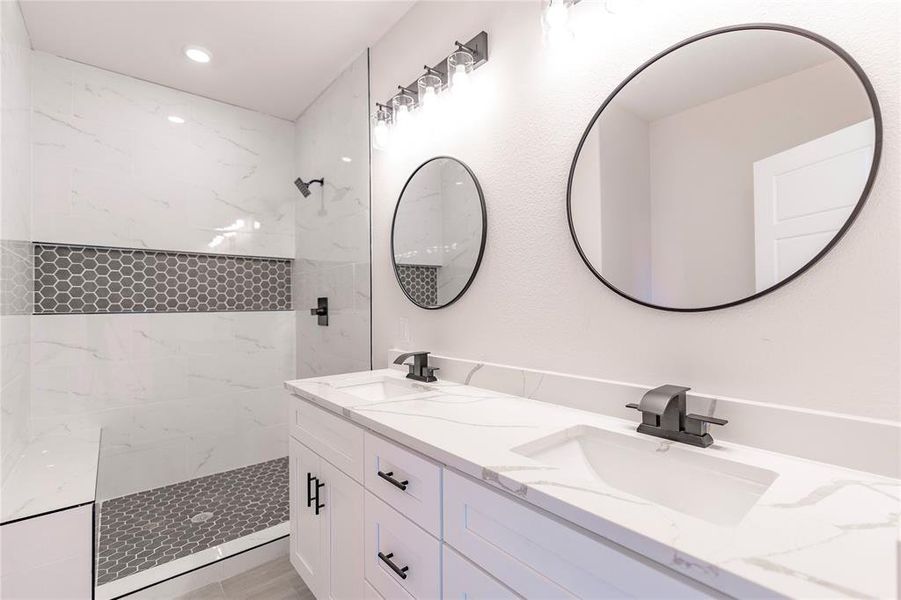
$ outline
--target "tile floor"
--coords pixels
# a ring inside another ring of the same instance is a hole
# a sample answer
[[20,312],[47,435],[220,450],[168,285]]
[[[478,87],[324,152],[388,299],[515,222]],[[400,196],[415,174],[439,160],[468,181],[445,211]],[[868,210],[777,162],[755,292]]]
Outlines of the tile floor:
[[313,595],[303,582],[285,556],[220,582],[209,585],[182,596],[175,600],[315,600]]
[[100,507],[97,549],[97,585],[101,585],[276,525],[289,519],[288,459],[287,457],[105,501]]

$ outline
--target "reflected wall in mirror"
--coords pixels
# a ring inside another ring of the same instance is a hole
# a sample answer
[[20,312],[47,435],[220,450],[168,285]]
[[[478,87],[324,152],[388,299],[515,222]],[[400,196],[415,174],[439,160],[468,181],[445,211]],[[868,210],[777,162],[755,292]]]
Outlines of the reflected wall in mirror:
[[427,309],[442,308],[456,301],[468,289],[479,267],[484,250],[486,237],[486,210],[482,190],[474,174],[463,162],[450,157],[437,157],[427,161],[415,170],[404,186],[396,207],[392,227],[392,255],[396,277],[403,291],[414,304]]
[[581,256],[597,277],[619,294],[642,304],[667,310],[696,311],[727,307],[761,296],[799,275],[828,251],[851,224],[863,204],[877,170],[881,144],[881,120],[874,90],[858,65],[841,48],[810,32],[780,25],[742,25],[701,34],[662,53],[637,70],[605,101],[583,135],[570,172],[567,202],[571,231]]

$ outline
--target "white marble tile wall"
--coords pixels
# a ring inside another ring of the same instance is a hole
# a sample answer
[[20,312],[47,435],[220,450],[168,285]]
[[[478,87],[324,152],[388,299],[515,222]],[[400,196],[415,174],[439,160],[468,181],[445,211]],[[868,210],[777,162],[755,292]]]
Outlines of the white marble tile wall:
[[[325,177],[325,187],[313,186],[311,197],[303,198],[297,193],[296,225],[295,304],[297,311],[297,376],[306,377],[370,369],[370,350],[369,138],[368,133],[368,57],[364,52],[298,119],[295,128],[295,171],[306,180]],[[321,295],[329,298],[329,327],[320,327],[309,312]]]
[[[293,185],[293,126],[290,122],[35,51],[33,61],[34,239],[40,241],[287,257],[294,257],[294,206],[297,195]],[[168,121],[170,114],[185,119],[181,125]]]
[[280,457],[286,454],[287,395],[280,384],[294,376],[295,313],[281,312],[73,315],[33,316],[33,372],[31,422],[33,433],[64,432],[99,426],[103,428],[98,497],[104,499]]
[[28,438],[29,384],[29,317],[23,309],[19,289],[7,285],[7,267],[21,268],[28,265],[28,258],[24,254],[31,237],[30,186],[31,179],[30,126],[31,82],[30,43],[18,3],[0,1],[0,148],[0,249],[4,280],[0,286],[0,309],[0,396],[0,481],[6,478]]

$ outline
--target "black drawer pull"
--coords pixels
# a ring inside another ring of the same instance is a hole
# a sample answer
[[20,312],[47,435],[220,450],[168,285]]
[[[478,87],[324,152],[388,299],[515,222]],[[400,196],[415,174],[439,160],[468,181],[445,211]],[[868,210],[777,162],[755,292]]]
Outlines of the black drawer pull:
[[320,501],[319,493],[320,489],[326,485],[319,481],[317,476],[316,490],[315,495],[315,505],[314,507],[315,511],[315,515],[319,515],[321,509],[325,508],[325,504],[320,504],[319,499]]
[[390,483],[401,490],[405,491],[409,482],[409,480],[399,481],[393,477],[393,471],[386,473],[382,471],[378,471],[377,475]]
[[394,555],[393,553],[385,554],[379,551],[378,557],[390,567],[395,574],[397,574],[400,578],[405,580],[407,577],[406,573],[410,567],[406,566],[399,568],[391,559]]
[[307,507],[311,507],[313,499],[312,492],[312,482],[315,478],[309,471],[307,474]]

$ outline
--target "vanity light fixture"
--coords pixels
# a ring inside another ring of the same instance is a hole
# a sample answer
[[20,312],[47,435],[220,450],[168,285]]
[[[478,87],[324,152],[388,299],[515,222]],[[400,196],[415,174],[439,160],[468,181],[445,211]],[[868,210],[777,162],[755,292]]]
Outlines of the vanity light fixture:
[[488,34],[483,31],[464,44],[455,41],[456,48],[454,52],[432,67],[425,65],[426,73],[419,77],[407,86],[398,86],[399,93],[384,104],[376,103],[376,110],[373,115],[372,144],[375,149],[385,149],[392,127],[402,127],[408,122],[413,110],[420,107],[427,112],[439,100],[439,96],[446,87],[453,91],[455,87],[461,93],[469,87],[471,72],[488,61]]
[[175,124],[183,124],[185,123],[185,119],[179,116],[175,115],[171,115],[169,116],[168,117],[168,121]]
[[579,0],[548,0],[542,15],[542,25],[546,44],[553,47],[560,46],[572,40],[574,36],[569,24],[570,18],[570,9]]
[[458,48],[458,50],[450,55],[447,60],[447,70],[449,74],[448,84],[453,94],[464,93],[469,89],[471,84],[470,79],[470,74],[473,70],[474,58],[470,49],[459,42],[455,42]]
[[414,96],[410,94],[408,89],[399,86],[400,93],[395,96],[391,99],[391,109],[394,116],[394,123],[400,126],[404,125],[409,121],[412,112],[416,106],[416,100]]
[[438,94],[442,88],[443,84],[441,77],[435,74],[437,71],[426,66],[427,73],[419,78],[417,83],[419,103],[426,112],[434,109],[438,98]]
[[206,64],[212,61],[212,53],[203,47],[191,45],[184,48],[184,53],[186,57],[194,62]]
[[392,111],[391,107],[383,104],[377,103],[377,108],[376,112],[373,116],[374,123],[373,130],[373,148],[380,150],[386,150],[390,144],[390,130],[389,126],[392,120]]

